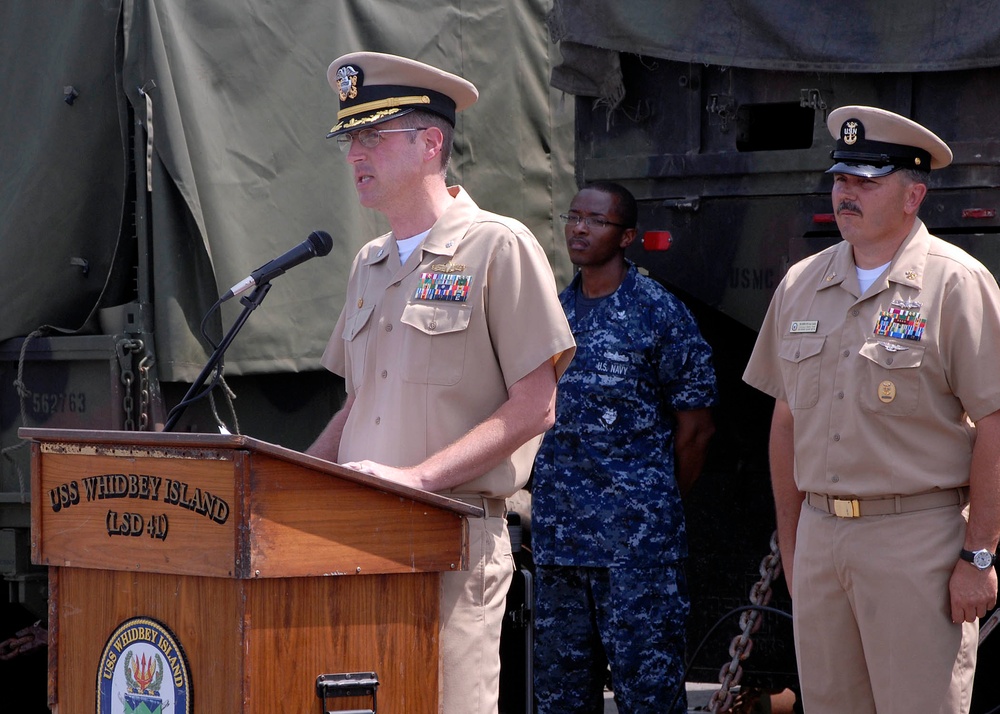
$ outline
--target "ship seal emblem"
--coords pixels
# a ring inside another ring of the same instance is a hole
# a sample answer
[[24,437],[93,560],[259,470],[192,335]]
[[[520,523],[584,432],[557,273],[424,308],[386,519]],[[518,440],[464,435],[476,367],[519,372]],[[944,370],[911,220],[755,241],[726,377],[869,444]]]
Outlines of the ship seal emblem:
[[135,617],[122,622],[110,636],[103,650],[97,672],[98,714],[191,714],[190,672],[184,651],[172,633],[161,623],[148,617]]

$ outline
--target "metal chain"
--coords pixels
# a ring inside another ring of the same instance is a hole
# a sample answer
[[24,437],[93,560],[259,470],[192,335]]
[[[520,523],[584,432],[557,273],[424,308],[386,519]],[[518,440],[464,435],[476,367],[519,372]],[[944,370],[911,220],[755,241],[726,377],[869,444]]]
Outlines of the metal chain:
[[152,356],[146,353],[140,361],[139,366],[139,431],[148,431],[150,420],[150,364],[152,361]]
[[[743,676],[742,662],[750,656],[753,646],[751,635],[756,633],[762,625],[760,610],[752,609],[743,612],[740,619],[741,632],[733,638],[729,648],[730,660],[723,665],[719,673],[720,688],[712,695],[708,710],[714,714],[732,711],[734,700],[734,688],[738,686]],[[761,579],[752,586],[749,597],[751,605],[766,606],[770,601],[773,593],[771,585],[782,569],[777,539],[777,530],[770,538],[770,552],[762,559],[759,570]]]
[[133,375],[130,369],[122,373],[121,380],[124,387],[123,406],[124,417],[124,431],[135,431],[135,423],[133,415],[134,401],[132,393]]
[[8,660],[48,644],[48,634],[46,629],[41,625],[41,621],[37,621],[32,625],[17,632],[15,636],[0,643],[0,661]]
[[142,341],[125,338],[118,341],[117,349],[121,372],[120,378],[124,388],[123,393],[124,431],[135,431],[133,384],[135,380],[133,369],[133,355],[141,351],[143,346]]

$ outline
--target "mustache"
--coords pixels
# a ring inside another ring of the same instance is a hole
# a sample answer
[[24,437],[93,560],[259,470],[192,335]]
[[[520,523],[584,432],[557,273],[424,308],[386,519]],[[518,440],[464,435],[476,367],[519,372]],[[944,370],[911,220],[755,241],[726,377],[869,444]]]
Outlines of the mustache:
[[861,208],[859,205],[851,201],[845,199],[840,202],[837,207],[837,214],[845,210],[857,213],[860,215],[863,215]]

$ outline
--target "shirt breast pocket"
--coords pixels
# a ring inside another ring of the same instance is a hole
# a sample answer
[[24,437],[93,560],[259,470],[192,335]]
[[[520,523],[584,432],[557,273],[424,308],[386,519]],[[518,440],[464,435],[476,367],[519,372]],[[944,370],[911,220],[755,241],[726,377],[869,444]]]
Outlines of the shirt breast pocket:
[[862,380],[861,406],[867,411],[877,414],[893,416],[904,416],[914,414],[919,406],[920,396],[920,368],[923,361],[925,348],[921,345],[906,346],[905,348],[894,350],[876,341],[869,340],[861,348],[860,355],[865,358],[866,378]]
[[356,388],[360,386],[364,375],[364,367],[366,352],[370,331],[368,327],[375,306],[373,305],[359,310],[346,319],[342,336],[345,344],[345,352],[347,356],[347,363],[352,381]]
[[814,407],[818,403],[820,386],[821,353],[827,337],[820,335],[811,335],[784,339],[779,348],[779,354],[789,406],[793,409],[802,409]]
[[471,308],[465,303],[442,303],[433,302],[408,304],[403,311],[400,321],[411,329],[406,330],[403,347],[402,375],[404,381],[440,385],[453,385],[459,382],[464,372],[468,332],[471,316]]

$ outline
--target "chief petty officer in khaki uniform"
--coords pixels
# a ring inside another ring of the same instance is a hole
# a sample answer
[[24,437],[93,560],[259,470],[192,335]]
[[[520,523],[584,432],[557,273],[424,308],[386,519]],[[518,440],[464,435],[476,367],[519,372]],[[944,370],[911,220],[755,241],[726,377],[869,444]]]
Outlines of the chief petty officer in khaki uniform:
[[346,302],[322,360],[326,367],[345,378],[347,400],[308,452],[385,479],[445,495],[483,507],[486,517],[469,521],[470,569],[443,574],[441,607],[442,698],[444,714],[495,714],[498,705],[499,643],[505,596],[514,571],[504,501],[526,483],[543,432],[553,424],[557,381],[574,355],[575,345],[546,255],[529,230],[517,220],[481,210],[463,188],[445,183],[456,115],[478,100],[476,87],[461,77],[409,59],[380,53],[358,52],[341,56],[330,65],[326,78],[341,102],[336,124],[330,134],[346,153],[360,203],[385,215],[392,231],[365,244],[354,260],[346,292]]
[[872,107],[846,106],[831,112],[827,124],[835,139],[832,200],[843,241],[793,266],[776,291],[743,379],[776,399],[769,446],[782,561],[793,602],[795,639],[804,709],[808,714],[968,712],[970,704],[977,645],[978,620],[996,603],[997,577],[993,566],[1000,530],[1000,294],[992,273],[966,253],[930,234],[916,214],[925,196],[930,170],[948,166],[953,153],[939,137],[904,117]]

